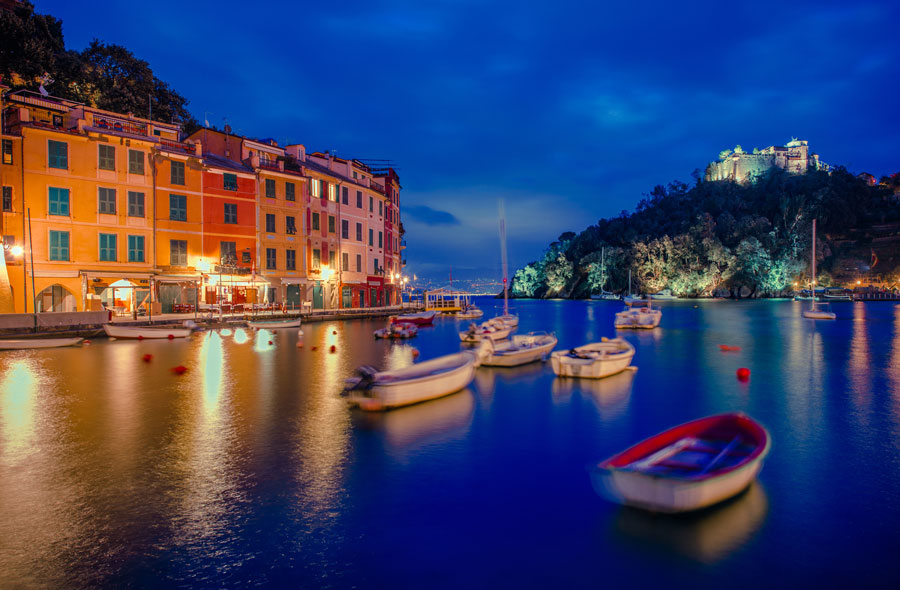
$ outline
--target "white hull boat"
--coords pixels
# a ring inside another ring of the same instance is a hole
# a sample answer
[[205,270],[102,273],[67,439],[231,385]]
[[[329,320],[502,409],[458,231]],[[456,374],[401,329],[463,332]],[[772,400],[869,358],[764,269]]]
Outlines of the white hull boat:
[[408,339],[417,335],[418,328],[415,324],[409,323],[391,323],[385,328],[373,331],[376,339]]
[[621,339],[616,338],[609,340],[605,339],[598,343],[592,343],[566,351],[559,351],[551,353],[551,364],[554,372],[557,376],[591,378],[601,378],[621,372],[629,367],[635,354],[635,349],[631,344]]
[[641,303],[646,301],[639,295],[628,295],[623,298],[624,303],[627,305],[632,305],[635,303]]
[[193,330],[189,328],[167,327],[157,327],[125,326],[108,324],[104,324],[103,328],[109,338],[128,339],[163,339],[186,338],[190,336]]
[[613,293],[609,292],[602,291],[598,294],[592,294],[590,297],[591,300],[604,300],[617,301],[621,299],[621,297]]
[[359,371],[361,376],[350,380],[342,395],[350,402],[367,411],[378,411],[417,403],[442,397],[463,389],[470,384],[474,377],[478,362],[478,355],[474,352],[467,351],[440,357],[404,368],[390,371],[378,372],[370,367],[361,367]]
[[817,319],[832,320],[836,319],[836,314],[830,311],[827,304],[818,304],[814,302],[810,310],[804,310],[802,313],[803,317],[809,319]]
[[653,294],[649,294],[647,298],[654,300],[676,300],[680,299],[680,298],[672,294],[671,290],[667,289]]
[[514,328],[518,327],[519,319],[517,315],[509,314],[505,314],[492,318],[489,322],[497,323],[501,323]]
[[461,342],[476,343],[486,339],[492,341],[505,340],[515,329],[515,327],[491,320],[478,325],[472,323],[467,331],[459,333]]
[[643,441],[602,462],[590,471],[595,492],[611,501],[663,513],[676,513],[701,509],[731,498],[747,488],[755,479],[770,448],[768,431],[744,414],[723,414],[697,420],[672,428]]
[[434,310],[431,310],[422,312],[407,314],[392,317],[391,320],[394,323],[412,323],[418,326],[427,325],[432,325],[434,318],[440,313]]
[[510,341],[495,343],[489,340],[487,345],[488,355],[481,364],[487,366],[499,366],[510,367],[517,366],[540,360],[546,357],[556,345],[558,341],[555,336],[548,334],[529,333],[531,334],[513,336]]
[[301,318],[294,319],[272,320],[261,320],[248,322],[248,326],[257,329],[280,329],[299,328],[301,325]]
[[461,311],[456,314],[457,319],[477,319],[483,317],[484,313],[482,310],[473,306]]
[[34,339],[14,339],[0,340],[0,350],[13,350],[50,348],[63,347],[75,345],[82,342],[83,338],[77,337],[69,338],[56,338]]
[[661,310],[655,309],[649,306],[635,306],[616,313],[614,323],[615,328],[620,329],[624,328],[633,329],[652,329],[657,327],[661,320],[662,314]]

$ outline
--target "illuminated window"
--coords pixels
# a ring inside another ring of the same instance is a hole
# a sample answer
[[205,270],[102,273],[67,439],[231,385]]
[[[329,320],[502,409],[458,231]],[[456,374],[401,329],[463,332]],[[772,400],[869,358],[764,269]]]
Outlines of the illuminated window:
[[321,181],[318,179],[312,178],[314,179],[310,179],[310,186],[311,196],[316,197],[321,197]]
[[6,139],[2,139],[2,163],[5,165],[9,165],[13,164],[13,144],[12,140]]
[[313,249],[312,254],[312,269],[319,269],[321,265],[321,253],[319,249]]
[[335,264],[336,254],[334,250],[330,250],[332,251],[329,251],[329,264],[330,268],[334,269],[335,268]]

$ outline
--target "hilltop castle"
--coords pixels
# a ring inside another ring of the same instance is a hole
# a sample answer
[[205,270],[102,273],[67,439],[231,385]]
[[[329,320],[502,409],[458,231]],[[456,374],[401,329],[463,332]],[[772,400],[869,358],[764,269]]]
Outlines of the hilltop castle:
[[827,170],[830,166],[821,162],[817,154],[809,152],[808,141],[793,138],[784,146],[770,146],[761,150],[754,148],[752,153],[744,152],[739,144],[732,150],[725,150],[719,153],[719,161],[709,163],[704,176],[707,181],[730,180],[741,183],[749,181],[775,167],[781,168],[795,174],[804,174],[809,168]]

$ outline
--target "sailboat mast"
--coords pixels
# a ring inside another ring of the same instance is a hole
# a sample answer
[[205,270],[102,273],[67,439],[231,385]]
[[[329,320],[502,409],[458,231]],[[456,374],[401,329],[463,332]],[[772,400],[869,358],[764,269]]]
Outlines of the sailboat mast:
[[502,269],[503,277],[504,301],[503,316],[508,315],[508,267],[506,243],[505,216],[504,203],[502,199],[499,202],[499,211],[500,215],[499,226],[501,246]]
[[816,270],[816,221],[814,218],[812,225],[812,251],[811,258],[812,280],[812,284],[813,298],[815,299]]
[[606,277],[605,258],[605,248],[601,246],[601,273],[603,280],[601,288],[601,292],[605,292]]

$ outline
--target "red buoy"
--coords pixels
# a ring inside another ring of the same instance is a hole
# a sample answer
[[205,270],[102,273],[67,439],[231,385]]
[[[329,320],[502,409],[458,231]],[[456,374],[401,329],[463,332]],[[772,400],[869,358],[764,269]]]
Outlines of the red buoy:
[[317,350],[317,346],[313,346],[312,348],[311,346],[311,351],[315,351]]
[[268,345],[272,345],[274,343],[271,341],[272,340],[268,341]]
[[139,334],[137,338],[139,341],[144,339],[144,337],[143,336]]
[[170,340],[173,340],[174,339],[174,335],[172,334],[170,334],[166,337]]
[[336,347],[335,345],[331,345],[330,350],[331,353],[335,353],[336,351]]
[[413,348],[412,351],[412,355],[414,359],[418,357],[420,353],[419,353],[418,349]]
[[180,365],[172,368],[172,372],[177,375],[181,375],[185,373],[187,370],[186,366]]
[[738,352],[742,349],[738,346],[725,345],[723,344],[724,345],[719,345],[720,350],[727,352]]
[[153,355],[151,354],[147,354],[143,355],[142,359],[145,363],[149,363],[152,361]]
[[737,377],[740,381],[748,381],[750,377],[751,371],[747,368],[743,367],[738,369],[736,373]]
[[333,335],[337,335],[337,331],[335,330],[332,331]]

